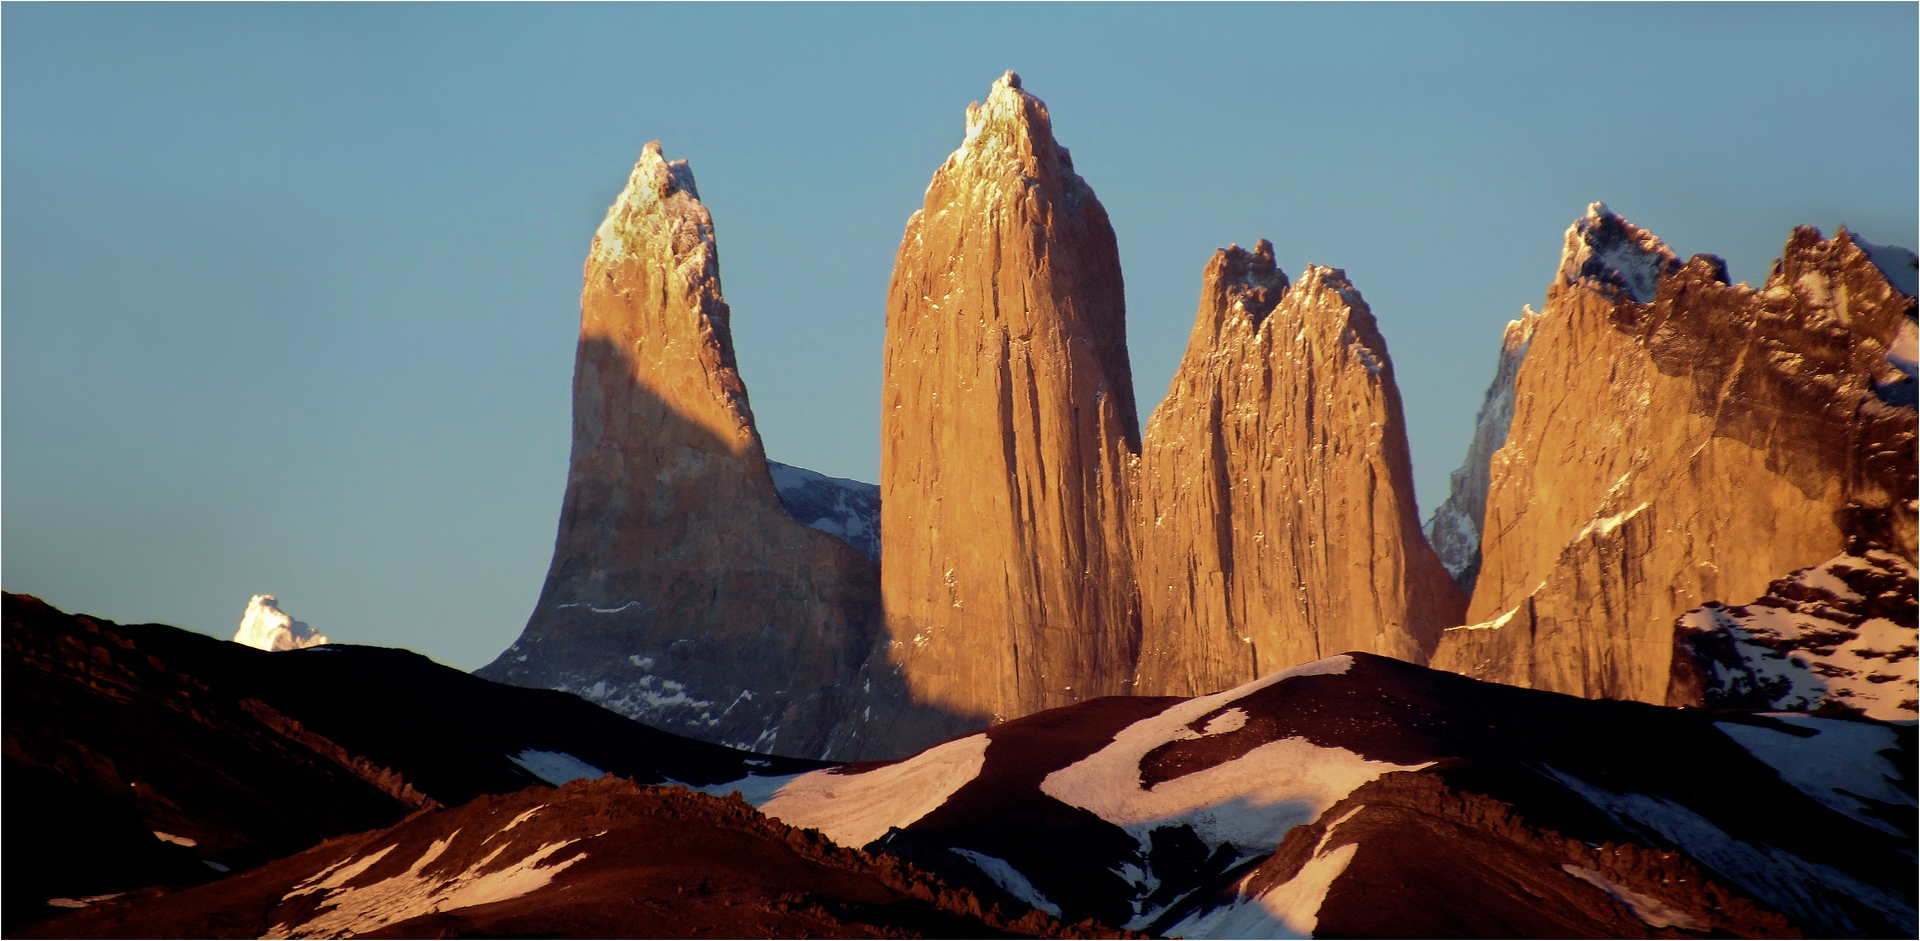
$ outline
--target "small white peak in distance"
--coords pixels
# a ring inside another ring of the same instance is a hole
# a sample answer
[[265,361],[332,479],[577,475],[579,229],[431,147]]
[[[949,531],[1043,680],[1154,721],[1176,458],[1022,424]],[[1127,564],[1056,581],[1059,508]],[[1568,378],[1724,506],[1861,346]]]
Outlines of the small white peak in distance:
[[293,619],[279,608],[273,595],[260,594],[252,596],[233,641],[270,652],[326,645],[330,640],[305,623]]

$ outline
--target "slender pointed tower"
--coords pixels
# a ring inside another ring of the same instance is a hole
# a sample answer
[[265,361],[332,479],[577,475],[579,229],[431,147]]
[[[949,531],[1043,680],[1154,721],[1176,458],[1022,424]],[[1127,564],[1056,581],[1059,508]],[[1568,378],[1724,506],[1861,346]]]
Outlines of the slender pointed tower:
[[574,389],[572,454],[553,560],[536,609],[520,639],[478,674],[497,681],[567,690],[654,726],[700,739],[795,756],[841,758],[885,757],[931,743],[954,731],[937,713],[909,708],[883,655],[875,564],[843,541],[795,521],[781,505],[734,356],[730,309],[722,296],[713,224],[685,161],[666,162],[657,142],[648,144],[595,236],[585,267]]

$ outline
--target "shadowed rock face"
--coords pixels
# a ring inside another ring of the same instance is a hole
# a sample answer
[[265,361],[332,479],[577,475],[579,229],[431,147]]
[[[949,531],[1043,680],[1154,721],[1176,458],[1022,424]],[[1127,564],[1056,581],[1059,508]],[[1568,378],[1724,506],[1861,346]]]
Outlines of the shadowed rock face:
[[1495,378],[1486,392],[1464,463],[1450,474],[1449,496],[1430,517],[1426,530],[1430,544],[1463,592],[1470,596],[1480,570],[1481,524],[1485,514],[1491,457],[1505,442],[1513,415],[1515,379],[1539,317],[1530,307],[1523,308],[1522,318],[1509,322],[1502,338],[1502,347]]
[[1103,208],[1052,135],[1048,110],[1009,73],[995,84],[985,104],[969,107],[965,141],[936,172],[921,209],[908,220],[889,291],[882,412],[882,594],[893,657],[916,698],[983,722],[1124,690],[1133,670],[1140,627],[1126,523],[1125,471],[1138,449],[1138,427],[1125,339],[1124,298],[1115,238]]
[[1542,311],[1515,383],[1515,409],[1505,445],[1491,457],[1480,570],[1468,616],[1473,625],[1446,632],[1432,664],[1481,678],[1590,696],[1667,702],[1677,616],[1713,600],[1741,602],[1764,594],[1770,581],[1843,553],[1882,549],[1912,562],[1915,530],[1915,411],[1900,395],[1912,372],[1890,353],[1913,331],[1915,304],[1845,230],[1830,241],[1811,228],[1796,229],[1763,288],[1729,284],[1719,259],[1698,255],[1680,267],[1658,241],[1596,205],[1569,234],[1569,255]]
[[905,708],[890,677],[867,675],[880,636],[878,574],[872,561],[838,538],[796,522],[781,505],[735,361],[728,306],[722,296],[712,221],[684,161],[667,163],[657,143],[649,144],[596,235],[585,267],[580,344],[576,360],[572,456],[554,558],[537,607],[520,639],[478,675],[499,681],[571,691],[661,729],[759,751],[814,757],[866,757],[937,740],[948,732],[938,716]]
[[1199,312],[1185,358],[1146,433],[1137,488],[1141,521],[1136,537],[1145,630],[1136,691],[1145,694],[1196,695],[1230,687],[1337,650],[1360,649],[1423,663],[1444,628],[1458,623],[1466,602],[1419,531],[1402,407],[1384,341],[1361,295],[1338,269],[1311,266],[1296,285],[1275,267],[1271,245],[1262,239],[1251,253],[1236,246],[1216,253],[1204,275]]

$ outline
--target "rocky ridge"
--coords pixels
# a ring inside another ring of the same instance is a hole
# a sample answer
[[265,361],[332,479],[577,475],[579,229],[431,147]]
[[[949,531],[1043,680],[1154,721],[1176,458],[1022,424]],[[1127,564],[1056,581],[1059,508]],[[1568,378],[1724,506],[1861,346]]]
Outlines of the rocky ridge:
[[801,774],[756,802],[766,814],[848,845],[898,855],[986,898],[1159,935],[1193,937],[1479,937],[1868,936],[1911,934],[1915,923],[1913,725],[1857,719],[1738,715],[1575,697],[1490,683],[1354,652],[1304,664],[1224,692],[1198,698],[1108,697],[1020,718],[893,763]]
[[1092,925],[1066,926],[1037,911],[1009,917],[899,861],[838,847],[818,836],[767,819],[741,801],[637,784],[610,777],[553,788],[533,787],[508,796],[481,798],[457,809],[417,815],[388,828],[345,836],[213,885],[177,893],[143,892],[100,902],[81,912],[34,926],[27,937],[337,938],[342,937],[1117,937],[1118,933]]
[[1720,259],[1698,254],[1683,265],[1656,239],[1597,204],[1568,232],[1568,248],[1515,378],[1515,407],[1506,442],[1490,459],[1479,572],[1465,626],[1445,631],[1433,665],[1492,680],[1595,697],[1668,701],[1676,618],[1712,600],[1758,598],[1775,578],[1846,552],[1885,551],[1912,562],[1915,530],[1914,411],[1898,391],[1911,379],[1895,349],[1913,327],[1915,304],[1845,229],[1830,240],[1811,228],[1795,229],[1765,286],[1730,285]]
[[1135,538],[1145,626],[1136,693],[1195,695],[1228,688],[1337,650],[1359,649],[1424,663],[1443,629],[1458,623],[1466,602],[1419,531],[1402,407],[1389,354],[1365,300],[1340,270],[1311,265],[1296,284],[1275,266],[1271,244],[1262,239],[1251,253],[1235,245],[1216,253],[1203,274],[1200,307],[1185,358],[1147,428],[1136,481],[1140,527]]

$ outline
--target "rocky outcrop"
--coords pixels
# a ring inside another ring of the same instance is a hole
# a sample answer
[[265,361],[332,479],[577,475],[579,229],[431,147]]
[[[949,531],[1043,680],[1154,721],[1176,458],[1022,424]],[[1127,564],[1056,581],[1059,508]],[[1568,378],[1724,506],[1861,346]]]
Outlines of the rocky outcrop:
[[1479,573],[1465,627],[1446,631],[1432,664],[1476,677],[1594,697],[1667,702],[1677,617],[1708,602],[1756,598],[1784,574],[1852,552],[1880,549],[1912,562],[1915,536],[1915,425],[1901,343],[1914,330],[1915,302],[1845,229],[1830,240],[1811,228],[1796,229],[1763,288],[1729,284],[1720,259],[1697,255],[1683,265],[1657,240],[1597,204],[1568,233],[1568,248],[1515,381],[1515,408],[1506,444],[1491,457]]
[[1139,620],[1128,540],[1125,473],[1138,449],[1138,425],[1126,345],[1124,295],[1114,234],[1101,204],[1053,137],[1047,107],[1008,72],[967,115],[965,140],[934,175],[921,209],[908,220],[889,290],[882,411],[882,595],[893,656],[916,699],[981,720],[1008,718],[1125,689],[1138,650]]
[[1480,568],[1481,523],[1485,513],[1491,457],[1505,442],[1513,415],[1515,378],[1526,354],[1539,314],[1524,306],[1521,318],[1508,323],[1502,338],[1502,347],[1496,371],[1476,418],[1475,431],[1462,465],[1450,474],[1449,496],[1434,512],[1425,528],[1430,544],[1461,590],[1470,596]]
[[758,751],[846,758],[889,754],[897,737],[923,745],[948,733],[936,716],[907,708],[889,693],[891,670],[877,677],[866,672],[880,643],[878,574],[872,561],[840,539],[796,522],[782,506],[735,361],[728,306],[721,292],[713,225],[685,161],[666,162],[657,143],[648,145],[595,237],[584,271],[581,331],[575,370],[572,456],[553,560],[539,602],[521,638],[478,674],[502,682],[567,690],[661,729]]
[[1136,691],[1142,694],[1195,695],[1217,691],[1341,650],[1360,649],[1421,663],[1431,654],[1442,628],[1458,624],[1466,602],[1419,531],[1402,407],[1386,345],[1363,298],[1338,269],[1311,266],[1295,285],[1275,265],[1271,244],[1262,239],[1251,253],[1236,246],[1215,253],[1203,276],[1200,308],[1185,358],[1146,431],[1138,478],[1140,527],[1136,534],[1144,630]]

